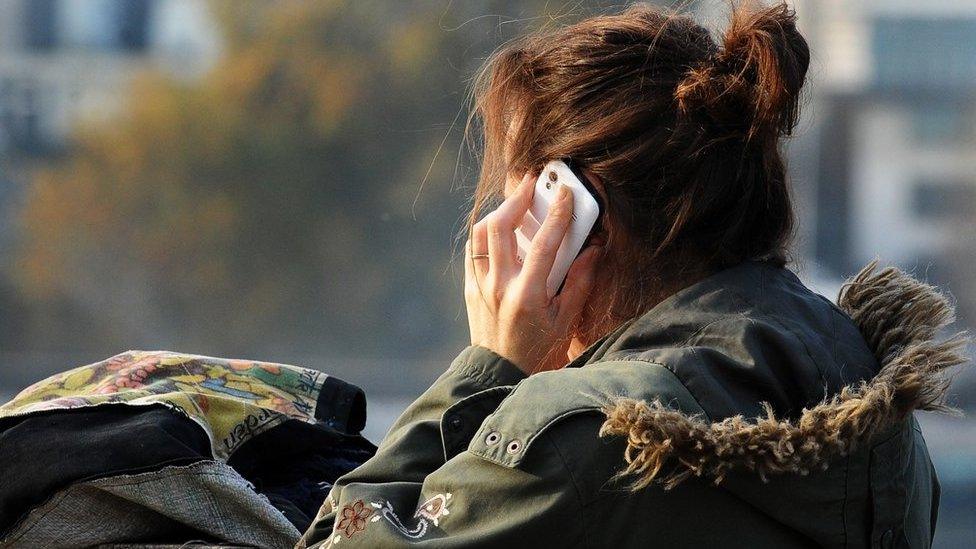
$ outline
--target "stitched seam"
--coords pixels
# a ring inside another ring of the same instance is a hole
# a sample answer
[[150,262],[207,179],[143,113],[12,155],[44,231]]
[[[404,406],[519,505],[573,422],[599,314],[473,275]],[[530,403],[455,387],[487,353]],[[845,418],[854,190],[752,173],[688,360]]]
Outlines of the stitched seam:
[[[27,529],[22,531],[13,538],[8,538],[0,539],[0,542],[11,543],[16,541],[32,531],[40,524],[44,518],[58,507],[62,501],[70,495],[77,485],[73,485],[48,500],[43,506],[35,510],[45,509],[37,518],[39,520],[33,520],[31,525]],[[19,524],[15,524],[12,531],[14,531],[22,527],[26,521],[31,520],[31,516],[35,512],[29,512]]]
[[[44,510],[32,523],[27,529],[22,531],[14,538],[0,540],[5,543],[16,541],[32,531],[41,523],[46,516],[58,508],[63,500],[84,487],[95,489],[106,487],[134,486],[148,482],[152,482],[178,474],[188,473],[194,476],[209,476],[218,477],[241,478],[226,472],[217,471],[199,472],[191,471],[195,464],[190,466],[180,467],[175,470],[163,473],[162,470],[156,472],[152,478],[142,479],[134,479],[134,475],[124,475],[118,480],[111,480],[101,479],[76,483],[71,485],[51,498],[35,511]],[[33,511],[24,517],[24,521],[30,520]],[[133,481],[121,480],[126,477],[133,478]],[[18,529],[24,523],[20,525],[14,525],[14,530]]]
[[494,373],[488,371],[494,364],[486,365],[482,363],[472,363],[468,362],[458,367],[454,372],[461,377],[468,379],[484,386],[484,388],[491,388],[497,386],[506,386],[509,384],[503,382],[496,377]]
[[519,457],[515,459],[513,465],[517,465],[527,454],[535,439],[541,435],[554,424],[570,416],[588,412],[597,412],[601,409],[596,406],[581,406],[563,412],[553,418],[529,436],[526,440],[526,444],[524,449]]
[[[449,458],[447,444],[447,439],[443,423],[448,413],[453,413],[457,414],[459,409],[467,407],[490,399],[488,397],[495,397],[497,393],[501,393],[500,387],[493,387],[461,399],[450,406],[443,412],[438,423],[438,427],[446,462]],[[481,432],[480,426],[472,435],[472,439]],[[488,413],[485,418],[492,414]],[[454,454],[460,453],[460,450]]]
[[[508,468],[515,468],[524,459],[536,438],[544,433],[551,426],[564,418],[581,413],[592,412],[597,412],[601,408],[594,406],[581,406],[563,412],[556,416],[541,427],[530,434],[526,439],[524,448],[519,457],[510,459],[508,463],[499,460],[485,454],[488,452],[476,452],[469,449],[470,452],[489,461],[502,465]],[[476,438],[484,429],[484,424],[475,436]]]
[[492,457],[493,456],[486,455],[486,453],[476,452],[469,448],[464,450],[480,458],[485,460],[507,468],[512,468],[512,466]]
[[[827,384],[827,378],[821,364],[813,358],[806,341],[799,337],[798,333],[788,326],[780,319],[768,311],[757,301],[754,306],[767,318],[781,327],[788,332],[800,343],[809,359],[817,369],[823,384]],[[766,274],[764,270],[761,275],[764,285]]]
[[554,439],[551,435],[547,434],[546,438],[554,449],[570,479],[573,485],[574,491],[577,497],[577,505],[579,509],[581,530],[584,544],[584,547],[590,547],[587,537],[588,530],[586,526],[584,507],[583,502],[582,491],[576,478],[568,464],[563,453],[559,448]]
[[[785,331],[802,346],[804,352],[812,364],[816,367],[822,383],[826,383],[826,375],[821,365],[813,356],[806,341],[800,337],[796,331],[785,323],[778,317],[766,309],[757,301],[745,299],[742,295],[732,289],[728,289],[729,293],[736,297],[746,304],[752,305],[759,314],[752,318],[746,317],[750,322],[760,318],[768,321],[774,323]],[[742,315],[729,315],[709,323],[704,327],[708,327],[716,323],[737,318]],[[703,328],[694,335],[699,335]],[[682,346],[681,348],[685,348],[688,346]],[[762,277],[765,278],[765,272]]]
[[[813,358],[806,341],[799,337],[796,331],[785,324],[776,316],[763,307],[759,301],[748,299],[739,292],[733,288],[725,288],[732,298],[738,299],[743,305],[750,305],[761,314],[762,318],[774,323],[790,334],[795,340],[799,342],[810,361],[816,367],[822,383],[826,383],[826,375],[820,363]],[[677,348],[686,348],[690,346],[689,343],[692,339],[700,335],[707,328],[719,322],[737,318],[742,315],[736,314],[729,314],[708,323],[698,330],[681,345]],[[766,278],[767,274],[764,270],[760,272],[760,287],[764,289],[766,284]],[[670,370],[677,376],[675,370],[668,368]]]
[[489,399],[489,397],[494,397],[502,392],[501,389],[509,386],[499,386],[497,387],[491,387],[460,399],[446,408],[444,414],[454,411],[465,406],[480,402]]
[[[97,487],[116,487],[137,486],[141,484],[154,482],[159,480],[159,478],[148,478],[144,479],[129,479],[111,482],[92,484]],[[197,477],[236,478],[243,478],[236,475],[232,475],[228,473],[211,471],[212,472],[190,472],[190,475]],[[166,478],[172,476],[172,474],[161,477]]]
[[485,379],[491,376],[487,373],[484,368],[479,368],[477,363],[465,363],[454,370],[455,374],[463,378],[480,383],[487,381],[489,381]]
[[[692,341],[698,338],[709,328],[716,324],[730,320],[734,320],[742,318],[744,317],[741,313],[736,313],[732,314],[726,314],[705,324],[684,340],[677,348],[687,348],[693,346]],[[735,293],[730,291],[730,293]]]
[[[830,319],[831,355],[833,362],[843,368],[840,364],[838,349],[837,322],[836,313],[831,309],[828,310]],[[844,378],[842,370],[841,372],[842,379]]]
[[[582,405],[563,411],[532,432],[525,440],[525,447],[519,457],[511,460],[510,464],[491,457],[482,452],[476,452],[469,449],[471,453],[489,461],[511,468],[516,467],[527,454],[535,439],[554,424],[569,416],[589,412],[597,412],[601,410],[601,406],[591,405]],[[685,385],[672,369],[663,364],[645,359],[639,358],[628,359],[628,360],[656,366],[664,369],[671,373],[674,378],[690,397],[701,412],[694,417],[700,417],[707,421],[711,421],[698,399]],[[475,438],[486,429],[483,423],[481,427],[476,433]],[[505,398],[510,398],[514,391]],[[676,397],[670,401],[678,399]]]
[[669,367],[668,365],[636,356],[628,356],[625,360],[653,365],[660,367],[670,372],[681,387],[685,389],[685,390],[701,411],[701,417],[711,421],[711,419],[698,399],[694,394],[684,383],[680,378],[674,368]]

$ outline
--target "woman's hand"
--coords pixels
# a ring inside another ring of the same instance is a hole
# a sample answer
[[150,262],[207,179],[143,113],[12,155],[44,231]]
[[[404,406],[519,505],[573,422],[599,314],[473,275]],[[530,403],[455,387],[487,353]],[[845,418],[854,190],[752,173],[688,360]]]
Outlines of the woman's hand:
[[549,299],[546,286],[556,253],[571,222],[573,205],[572,194],[567,187],[560,188],[557,200],[552,204],[542,225],[534,237],[523,265],[517,261],[517,245],[514,231],[531,205],[534,191],[533,174],[526,174],[515,191],[493,212],[475,224],[465,249],[465,298],[472,344],[485,347],[504,357],[528,374],[560,368],[566,364],[571,331],[578,321],[593,283],[596,260],[600,247],[591,245],[582,252],[571,267],[560,293]]

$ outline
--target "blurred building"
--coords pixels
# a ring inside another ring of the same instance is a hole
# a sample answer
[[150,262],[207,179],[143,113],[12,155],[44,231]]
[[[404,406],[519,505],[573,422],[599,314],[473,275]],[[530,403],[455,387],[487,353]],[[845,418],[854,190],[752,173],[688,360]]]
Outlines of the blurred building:
[[126,85],[133,75],[146,68],[162,68],[179,77],[194,79],[213,64],[219,54],[217,30],[204,2],[197,0],[0,0],[0,154],[9,157],[42,155],[63,145],[77,118],[102,117],[115,113],[127,97]]
[[816,152],[803,163],[806,198],[811,204],[804,222],[809,238],[803,251],[818,267],[842,276],[875,257],[943,277],[964,250],[974,247],[973,221],[976,217],[976,3],[951,0],[932,0],[922,3],[904,0],[806,0],[797,2],[801,22],[815,52],[811,73],[811,105],[805,146]]
[[[80,119],[96,120],[116,114],[127,101],[139,100],[129,94],[128,83],[135,74],[146,69],[161,69],[176,77],[191,80],[199,77],[218,59],[220,43],[216,24],[204,0],[0,0],[0,261],[5,261],[16,240],[14,221],[21,195],[33,164],[65,149],[73,126]],[[0,276],[0,305],[6,295],[4,281]]]

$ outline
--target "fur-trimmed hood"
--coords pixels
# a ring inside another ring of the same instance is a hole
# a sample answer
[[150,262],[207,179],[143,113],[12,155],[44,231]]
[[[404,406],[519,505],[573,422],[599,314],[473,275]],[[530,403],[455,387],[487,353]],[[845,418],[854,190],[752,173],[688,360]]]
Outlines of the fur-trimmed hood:
[[837,303],[853,322],[878,362],[876,375],[847,385],[791,418],[778,415],[770,405],[764,404],[765,415],[754,419],[738,415],[714,422],[677,411],[660,401],[650,402],[624,398],[616,400],[604,410],[607,417],[600,436],[624,436],[627,441],[625,475],[633,480],[635,489],[657,482],[669,489],[695,475],[719,483],[734,471],[753,471],[764,480],[782,473],[806,474],[827,468],[831,462],[856,450],[861,443],[905,420],[914,410],[951,411],[945,401],[949,370],[967,360],[962,352],[968,340],[961,333],[939,342],[937,333],[955,319],[950,301],[933,287],[916,280],[896,268],[878,269],[874,262],[845,284]]

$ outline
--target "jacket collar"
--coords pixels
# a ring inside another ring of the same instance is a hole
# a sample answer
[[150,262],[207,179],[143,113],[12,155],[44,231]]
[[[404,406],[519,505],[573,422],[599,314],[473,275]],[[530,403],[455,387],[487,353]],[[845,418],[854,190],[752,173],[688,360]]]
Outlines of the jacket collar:
[[[657,400],[651,402],[624,398],[615,400],[603,410],[607,417],[600,436],[624,436],[628,442],[625,473],[634,477],[636,489],[657,481],[669,489],[692,476],[706,477],[718,484],[731,470],[751,470],[764,479],[779,473],[801,473],[825,468],[834,459],[851,453],[861,442],[904,421],[915,410],[950,411],[945,401],[949,369],[968,360],[962,352],[969,339],[960,334],[939,342],[937,333],[955,319],[952,305],[935,289],[892,267],[879,270],[874,261],[844,285],[837,305],[850,316],[882,367],[872,379],[847,386],[793,420],[778,417],[769,405],[764,406],[766,416],[753,419],[738,416],[710,423],[700,417],[690,417]],[[631,321],[590,347],[569,366],[580,366],[604,357],[627,330],[635,329]],[[700,292],[709,285],[720,284],[728,274],[719,274],[677,293],[656,308],[682,298],[682,293]],[[654,309],[640,319],[656,314]]]
[[618,327],[592,344],[566,366],[570,368],[581,367],[585,365],[607,359],[608,355],[627,350],[631,339],[639,338],[669,322],[669,317],[674,310],[686,307],[688,303],[705,294],[726,290],[731,287],[742,286],[743,279],[752,277],[765,266],[765,261],[744,261],[737,265],[717,272],[669,296],[645,312],[623,323]]

